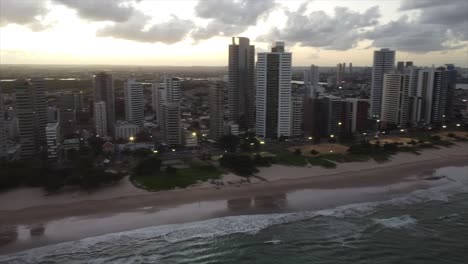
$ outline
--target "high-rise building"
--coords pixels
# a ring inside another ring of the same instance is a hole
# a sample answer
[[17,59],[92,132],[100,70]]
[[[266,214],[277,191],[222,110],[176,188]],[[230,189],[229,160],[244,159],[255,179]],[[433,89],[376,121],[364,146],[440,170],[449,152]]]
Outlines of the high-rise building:
[[399,73],[403,73],[405,68],[405,62],[403,61],[398,61],[397,64],[397,72]]
[[0,89],[0,159],[4,157],[7,153],[7,144],[6,140],[7,140],[6,136],[5,119],[5,115],[3,101],[3,96],[1,86]]
[[345,133],[347,128],[347,122],[348,118],[346,116],[347,111],[346,107],[347,103],[344,99],[334,96],[325,96],[321,104],[322,109],[321,112],[325,113],[325,117],[326,133],[327,131],[326,137],[334,135],[334,136]]
[[349,74],[352,75],[353,73],[353,68],[352,63],[349,63]]
[[170,146],[177,146],[182,145],[182,135],[180,119],[180,103],[176,102],[172,102],[168,103],[164,103],[162,106],[162,121],[163,119],[162,132],[163,142]]
[[59,157],[60,134],[59,130],[60,128],[58,123],[48,123],[45,129],[47,142],[47,156],[49,160],[57,160]]
[[118,121],[115,126],[115,138],[118,139],[122,139],[127,140],[131,138],[131,137],[135,137],[138,132],[140,131],[140,127],[132,123],[126,122]]
[[144,107],[143,92],[143,88],[142,84],[137,82],[134,78],[127,80],[124,87],[125,112],[126,120],[140,127],[143,127],[144,121]]
[[35,78],[28,80],[18,80],[15,85],[16,107],[16,112],[18,119],[21,148],[20,158],[30,158],[45,148],[46,142],[45,128],[47,124],[46,86],[43,79],[39,78]]
[[366,131],[369,127],[369,119],[368,121],[370,104],[368,99],[348,98],[345,100],[350,103],[348,116],[350,121],[350,132],[354,133],[357,132]]
[[99,101],[94,103],[94,111],[95,131],[97,136],[102,137],[107,137],[108,135],[108,129],[107,127],[108,123],[107,118],[108,116],[106,112],[107,111],[107,107],[105,102],[103,101]]
[[221,138],[224,134],[224,91],[222,82],[218,82],[209,87],[209,99],[210,121],[210,137],[215,140]]
[[340,86],[341,85],[343,80],[344,80],[344,74],[346,67],[344,63],[338,63],[336,69],[336,86]]
[[455,114],[454,105],[454,96],[456,88],[457,71],[454,65],[452,64],[446,64],[446,69],[448,81],[448,85],[446,109],[445,113],[446,113],[448,119],[453,119]]
[[238,123],[242,129],[253,128],[255,121],[255,46],[250,44],[249,38],[240,37],[238,38],[233,37],[231,46],[229,44],[228,85],[228,94],[229,120]]
[[303,101],[303,97],[299,96],[294,96],[292,97],[291,110],[291,136],[296,137],[300,136],[303,134],[302,127],[302,121]]
[[376,118],[380,117],[382,105],[383,79],[385,73],[390,73],[394,69],[395,61],[395,51],[388,49],[382,49],[380,50],[374,51],[374,55],[372,72],[371,91],[371,115]]
[[319,67],[311,64],[310,69],[304,70],[304,85],[306,89],[306,96],[309,97],[315,97],[317,92],[318,85],[319,79]]
[[384,127],[385,127],[391,124],[403,127],[407,126],[409,119],[409,101],[410,79],[410,75],[397,72],[399,73],[388,73],[384,74],[383,94],[382,99],[382,111],[380,117],[380,119]]
[[106,113],[106,123],[107,121],[106,127],[107,131],[106,135],[113,135],[114,131],[115,117],[115,99],[113,79],[112,75],[108,73],[104,72],[100,72],[93,76],[94,96],[94,102],[104,102],[106,107],[105,111]]
[[419,116],[425,124],[440,124],[445,122],[448,90],[448,74],[444,68],[433,68],[422,69],[419,73],[418,84],[418,90],[421,91],[422,99],[421,112]]
[[257,107],[256,120],[256,132],[260,137],[267,138],[278,138],[282,136],[291,137],[291,78],[292,52],[284,52],[284,42],[276,42],[272,48],[272,52],[258,52],[256,89],[256,103]]

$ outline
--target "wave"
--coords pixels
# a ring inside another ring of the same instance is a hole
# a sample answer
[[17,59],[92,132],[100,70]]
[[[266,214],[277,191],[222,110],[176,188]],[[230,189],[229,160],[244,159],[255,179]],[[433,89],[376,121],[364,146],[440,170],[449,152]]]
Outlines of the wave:
[[[264,229],[272,226],[312,219],[318,217],[330,217],[339,219],[346,217],[361,217],[373,214],[382,206],[391,205],[402,206],[433,201],[447,201],[451,195],[468,191],[468,178],[465,174],[464,167],[461,173],[452,173],[448,176],[439,180],[431,188],[412,192],[402,197],[398,197],[385,201],[358,203],[340,206],[330,209],[289,213],[252,215],[231,216],[189,223],[157,226],[110,234],[69,242],[32,249],[0,257],[0,264],[52,262],[50,263],[63,263],[74,258],[79,259],[84,256],[95,256],[105,252],[109,256],[108,252],[116,251],[120,248],[135,248],[142,247],[149,241],[154,242],[154,246],[164,247],[170,244],[192,239],[224,236],[237,233],[248,234],[255,234]],[[375,219],[375,223],[391,228],[399,228],[416,223],[416,220],[407,215],[385,219]],[[447,171],[440,170],[433,174],[448,175]]]
[[375,222],[385,227],[390,228],[395,228],[397,229],[416,224],[417,220],[413,218],[409,215],[404,215],[402,216],[394,217],[382,219],[374,219]]

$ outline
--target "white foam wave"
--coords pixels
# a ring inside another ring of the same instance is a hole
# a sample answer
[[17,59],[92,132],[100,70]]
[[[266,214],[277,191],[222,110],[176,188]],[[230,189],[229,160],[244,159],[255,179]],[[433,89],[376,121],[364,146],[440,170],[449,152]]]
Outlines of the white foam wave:
[[[158,226],[88,238],[76,241],[57,244],[29,250],[5,256],[0,256],[0,264],[23,263],[36,263],[53,259],[58,256],[81,256],[82,254],[91,255],[113,249],[130,245],[143,245],[149,240],[153,241],[157,240],[168,243],[174,243],[190,239],[205,237],[215,237],[238,233],[254,234],[270,226],[310,219],[317,217],[327,217],[342,218],[352,216],[364,216],[372,214],[378,210],[379,206],[392,205],[402,206],[436,200],[445,201],[449,199],[450,195],[463,192],[468,192],[468,178],[465,174],[466,167],[459,172],[440,180],[430,189],[415,191],[405,196],[385,201],[359,203],[340,206],[335,208],[315,211],[275,214],[232,216],[182,224],[178,224]],[[385,219],[376,219],[377,223],[393,228],[398,228],[412,223],[416,220],[408,216]],[[436,171],[440,173],[449,174],[445,171]]]
[[389,228],[393,228],[397,229],[416,224],[417,220],[413,218],[409,215],[404,215],[402,216],[394,217],[383,219],[374,219],[375,222],[385,227]]

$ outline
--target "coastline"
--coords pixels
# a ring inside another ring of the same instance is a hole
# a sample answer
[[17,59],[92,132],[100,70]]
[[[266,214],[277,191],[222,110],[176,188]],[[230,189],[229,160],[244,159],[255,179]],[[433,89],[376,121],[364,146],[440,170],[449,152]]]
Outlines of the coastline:
[[[355,162],[339,164],[336,169],[327,169],[316,167],[311,168],[303,167],[289,167],[277,165],[266,168],[262,168],[258,175],[267,181],[255,180],[249,184],[236,184],[219,187],[206,183],[198,186],[175,190],[163,191],[151,193],[126,185],[126,192],[122,192],[109,196],[96,194],[69,200],[64,199],[53,204],[41,204],[29,206],[17,207],[21,209],[12,209],[5,203],[0,204],[0,225],[8,225],[29,224],[67,217],[107,213],[117,213],[148,206],[160,208],[166,208],[188,203],[225,199],[233,199],[258,195],[271,195],[303,189],[326,189],[347,188],[369,186],[383,186],[398,182],[406,177],[427,173],[435,169],[448,166],[459,166],[468,165],[468,144],[462,143],[449,148],[425,150],[421,155],[404,153],[396,155],[392,160],[384,163],[366,162]],[[14,192],[0,194],[0,201],[12,201],[16,197]],[[51,196],[48,198],[53,199],[58,197]]]

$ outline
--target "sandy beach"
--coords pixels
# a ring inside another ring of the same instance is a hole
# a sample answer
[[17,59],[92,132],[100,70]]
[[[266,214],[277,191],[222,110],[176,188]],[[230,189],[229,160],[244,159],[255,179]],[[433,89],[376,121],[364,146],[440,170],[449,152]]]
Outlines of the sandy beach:
[[[278,212],[278,210],[305,210],[343,204],[352,200],[361,201],[376,199],[377,195],[408,192],[431,185],[431,181],[424,180],[436,169],[451,166],[468,166],[468,144],[458,144],[450,148],[432,149],[426,150],[420,155],[402,153],[393,157],[391,161],[380,163],[372,161],[339,164],[336,169],[327,169],[319,167],[291,167],[276,165],[261,169],[251,183],[240,183],[240,177],[230,174],[224,176],[225,185],[220,187],[207,183],[185,189],[151,193],[134,187],[127,179],[118,184],[92,193],[66,192],[55,195],[45,196],[42,190],[34,188],[15,190],[0,194],[0,228],[17,227],[19,238],[23,232],[27,234],[21,246],[0,247],[0,251],[11,251],[86,237],[155,225],[185,222],[230,215]],[[47,225],[48,238],[30,239],[31,226],[39,225]]]

